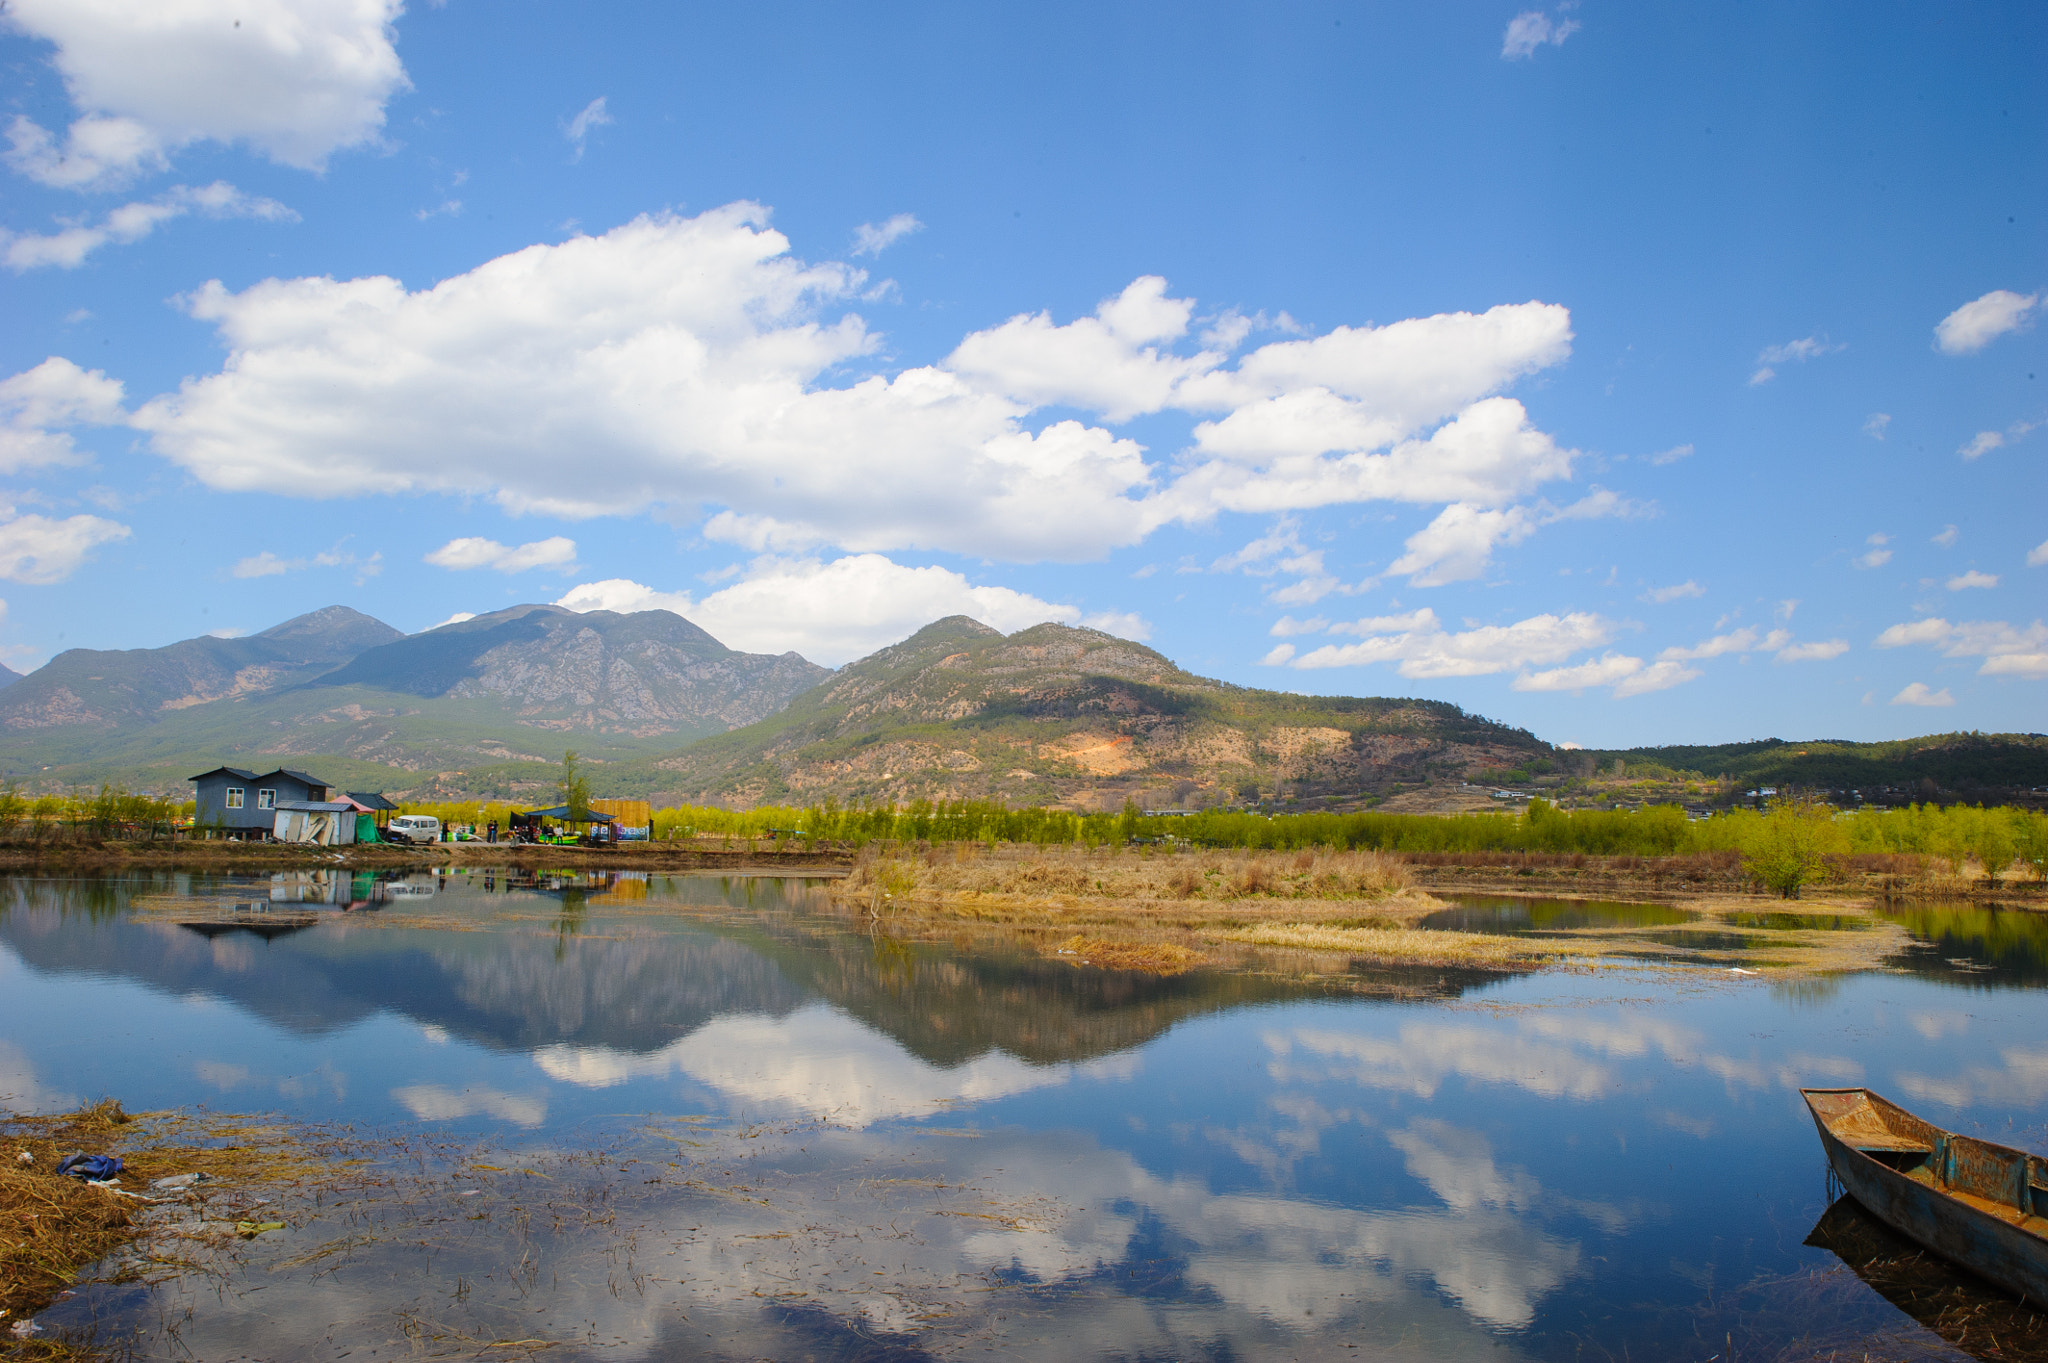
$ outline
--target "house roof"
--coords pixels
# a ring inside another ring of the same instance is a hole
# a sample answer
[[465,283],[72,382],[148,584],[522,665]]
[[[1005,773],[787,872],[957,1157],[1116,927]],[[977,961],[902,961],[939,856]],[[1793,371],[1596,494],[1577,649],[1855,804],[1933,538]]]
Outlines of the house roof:
[[247,781],[253,781],[259,778],[255,772],[225,766],[222,766],[187,779],[192,782],[196,782],[212,776],[223,774]]
[[401,807],[391,801],[381,793],[373,792],[352,792],[347,792],[348,797],[367,809],[373,811],[396,811]]
[[274,774],[287,776],[310,786],[316,786],[326,789],[331,788],[330,784],[322,779],[296,770],[279,768]]
[[296,812],[327,812],[334,813],[358,810],[358,806],[349,801],[281,801],[274,807],[278,810]]

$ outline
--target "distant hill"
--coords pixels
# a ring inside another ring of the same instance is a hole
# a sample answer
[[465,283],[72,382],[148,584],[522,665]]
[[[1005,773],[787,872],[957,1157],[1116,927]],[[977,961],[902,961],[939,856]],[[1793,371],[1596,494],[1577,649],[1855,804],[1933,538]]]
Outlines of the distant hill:
[[661,610],[624,614],[606,611],[580,613],[548,605],[518,606],[369,648],[314,683],[315,687],[363,687],[404,695],[476,701],[499,705],[523,724],[541,728],[650,736],[715,731],[755,722],[781,710],[790,698],[817,685],[832,673],[792,652],[777,656],[735,652],[683,617]]
[[400,630],[339,604],[306,614],[247,638],[197,637],[159,648],[110,651],[73,648],[58,655],[42,668],[0,692],[0,729],[12,734],[79,727],[105,731],[154,723],[180,711],[218,701],[268,693],[336,668],[366,649],[404,637]]
[[1582,754],[1604,769],[1621,759],[1630,775],[1657,767],[1712,779],[1724,776],[1748,788],[1763,785],[1837,791],[1890,792],[1922,798],[1957,797],[1985,791],[1993,796],[2048,786],[2048,735],[1953,733],[1874,743],[1825,740],[1790,742],[1777,739],[1711,746],[1669,746],[1593,751]]
[[1524,761],[1551,751],[1535,737],[1434,701],[1301,696],[1239,687],[1190,674],[1150,648],[1097,631],[1047,623],[1009,636],[956,615],[849,666],[769,720],[698,742],[655,763],[654,790],[677,800],[904,800],[916,798],[1004,798],[1016,803],[1064,801],[1115,805],[1128,796],[1154,806],[1275,794],[1359,796]]
[[0,663],[0,691],[21,680],[23,675]]
[[580,614],[551,606],[523,606],[410,636],[340,606],[314,612],[247,639],[194,639],[148,651],[70,651],[0,695],[5,768],[54,787],[109,780],[140,789],[177,789],[192,772],[217,764],[287,760],[352,788],[437,795],[472,789],[501,794],[542,783],[567,746],[602,764],[670,750],[678,743],[761,720],[831,673],[798,656],[737,653],[670,611]]

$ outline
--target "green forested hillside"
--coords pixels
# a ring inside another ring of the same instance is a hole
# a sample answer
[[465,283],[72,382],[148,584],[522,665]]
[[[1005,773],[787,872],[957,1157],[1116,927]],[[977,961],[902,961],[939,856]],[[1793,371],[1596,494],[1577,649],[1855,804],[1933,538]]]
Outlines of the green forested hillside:
[[1769,785],[1843,791],[1889,789],[1926,796],[2048,787],[2048,735],[1954,733],[1875,743],[1821,740],[1794,743],[1776,739],[1712,746],[1670,746],[1588,751],[1584,754],[1606,770],[1619,758],[1631,776],[1659,767],[1712,780],[1723,776],[1746,787]]

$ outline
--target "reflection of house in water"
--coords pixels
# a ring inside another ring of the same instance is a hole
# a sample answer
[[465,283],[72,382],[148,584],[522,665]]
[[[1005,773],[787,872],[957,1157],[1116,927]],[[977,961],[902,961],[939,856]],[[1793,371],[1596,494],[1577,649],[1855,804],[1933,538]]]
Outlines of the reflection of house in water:
[[318,914],[251,914],[247,916],[181,923],[179,927],[209,939],[237,932],[245,932],[268,941],[306,930],[320,921]]
[[[330,906],[345,911],[374,908],[390,899],[413,894],[433,894],[433,876],[338,869],[277,872],[270,877],[268,898],[272,904],[300,904]],[[427,883],[423,888],[416,883],[423,880]]]
[[411,892],[433,893],[431,884],[422,891],[393,878],[392,873],[325,869],[280,872],[236,892],[238,898],[222,898],[205,917],[181,921],[179,926],[210,938],[240,931],[271,940],[312,927],[331,914],[373,911],[395,896]]

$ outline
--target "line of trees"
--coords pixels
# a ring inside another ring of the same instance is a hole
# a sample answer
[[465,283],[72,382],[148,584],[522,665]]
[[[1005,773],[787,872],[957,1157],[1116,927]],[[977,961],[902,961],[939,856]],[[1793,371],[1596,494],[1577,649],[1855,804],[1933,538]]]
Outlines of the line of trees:
[[[1739,852],[1751,876],[1789,895],[1819,876],[1833,859],[1860,854],[1914,855],[1959,875],[1972,862],[1993,880],[2021,867],[2048,874],[2048,814],[2010,807],[1936,806],[1838,811],[1824,805],[1784,802],[1765,810],[1738,809],[1695,821],[1674,805],[1623,811],[1562,810],[1539,798],[1523,811],[1440,816],[1373,812],[1274,814],[1214,809],[1183,816],[1150,816],[1131,806],[1119,813],[1008,807],[991,801],[916,801],[900,806],[759,806],[745,811],[685,805],[653,812],[652,839],[715,837],[731,844],[785,837],[838,844],[970,842],[1092,847],[1156,840],[1214,848],[1288,850],[1319,848],[1434,854],[1529,853],[1664,857],[1714,852]],[[455,824],[506,823],[514,806],[496,801],[407,805]]]
[[55,840],[83,838],[104,841],[120,838],[152,840],[173,837],[176,827],[191,820],[196,806],[192,801],[129,791],[105,782],[97,790],[83,789],[66,794],[27,795],[13,782],[0,785],[0,840],[17,841],[24,838],[39,844]]

